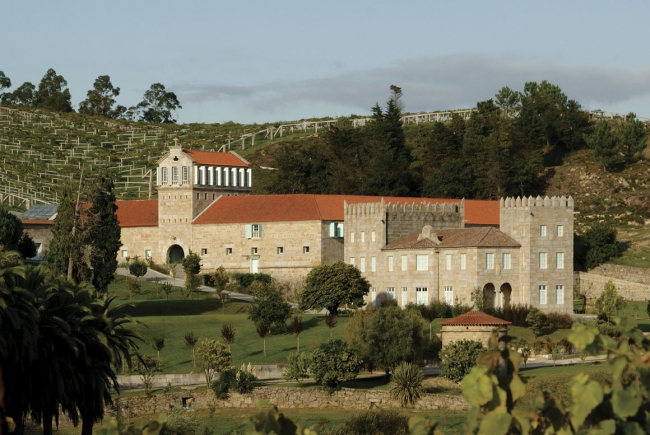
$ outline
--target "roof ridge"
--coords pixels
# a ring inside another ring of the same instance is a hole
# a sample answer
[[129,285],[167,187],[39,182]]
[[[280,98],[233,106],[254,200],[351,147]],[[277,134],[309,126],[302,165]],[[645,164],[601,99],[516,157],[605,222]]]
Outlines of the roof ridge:
[[209,209],[218,201],[223,197],[223,193],[222,195],[220,195],[214,200],[206,207],[193,219],[192,224],[202,215]]
[[311,194],[312,198],[312,200],[314,203],[318,216],[321,221],[323,220],[323,215],[320,208],[319,204],[316,198],[316,194]]
[[487,229],[484,233],[480,239],[477,243],[477,246],[481,246],[480,245],[485,239],[490,232],[493,227],[488,227]]

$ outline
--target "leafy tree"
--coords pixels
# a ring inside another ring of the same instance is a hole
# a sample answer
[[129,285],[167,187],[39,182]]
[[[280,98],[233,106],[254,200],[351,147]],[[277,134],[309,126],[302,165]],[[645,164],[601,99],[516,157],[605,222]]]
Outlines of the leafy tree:
[[120,91],[120,87],[114,87],[108,75],[102,75],[97,78],[93,85],[93,89],[88,91],[86,100],[82,101],[79,106],[79,113],[96,116],[101,116],[109,118],[116,119],[122,116],[126,110],[125,106],[118,105],[114,107],[116,103],[115,97],[119,96]]
[[209,388],[215,372],[223,372],[230,369],[232,363],[230,351],[221,342],[214,340],[206,339],[197,346],[195,352],[197,365],[204,371],[207,387]]
[[495,96],[496,105],[503,110],[506,116],[512,116],[516,110],[520,107],[521,99],[521,94],[518,92],[513,90],[506,86],[500,89],[498,93]]
[[603,293],[599,297],[596,302],[596,308],[599,314],[606,317],[608,324],[610,323],[610,319],[614,316],[617,311],[624,308],[628,304],[625,300],[618,292],[611,280],[605,284]]
[[214,285],[215,288],[219,291],[223,291],[226,286],[230,280],[230,279],[222,265],[218,268],[217,268],[214,274],[210,276],[210,283]]
[[71,97],[70,91],[67,87],[67,81],[60,75],[58,75],[54,69],[50,68],[43,77],[35,94],[35,106],[44,109],[60,112],[72,112]]
[[309,354],[302,352],[294,353],[290,353],[288,357],[288,363],[282,373],[283,378],[288,381],[292,381],[294,380],[300,383],[305,379],[309,378],[309,368],[311,363]]
[[613,131],[608,121],[600,120],[593,131],[590,135],[585,134],[584,139],[588,146],[593,150],[594,156],[603,166],[604,170],[609,170],[618,168],[622,166],[625,160],[620,151],[620,137]]
[[136,256],[133,261],[129,262],[128,268],[130,274],[134,276],[138,279],[146,274],[148,269],[148,265],[145,261],[141,260]]
[[440,375],[455,382],[461,381],[465,375],[469,373],[471,369],[476,363],[479,356],[485,349],[480,340],[460,340],[449,343],[442,348],[440,352]]
[[619,255],[617,243],[617,230],[608,222],[600,222],[592,224],[582,237],[585,247],[585,254],[584,263],[587,269],[591,269]]
[[161,350],[165,347],[165,341],[164,336],[154,336],[153,338],[153,342],[154,348],[157,352],[157,357],[160,362],[161,358],[160,360],[160,354]]
[[185,290],[187,295],[186,297],[191,299],[194,292],[198,290],[201,283],[201,277],[198,275],[201,268],[201,257],[190,250],[188,255],[187,255],[180,261],[186,275],[185,280]]
[[135,107],[130,108],[131,117],[137,117],[141,121],[155,123],[176,123],[174,116],[175,111],[182,108],[175,93],[166,90],[165,86],[159,83],[154,83],[145,93],[142,101]]
[[398,400],[401,406],[405,407],[409,405],[413,406],[421,397],[424,392],[423,382],[424,376],[421,368],[411,363],[403,362],[397,366],[391,378],[390,387],[390,394],[392,398]]
[[262,323],[275,326],[278,330],[284,330],[286,326],[286,320],[291,316],[291,305],[284,301],[279,293],[271,293],[266,297],[261,299],[257,299],[254,304],[250,307],[248,318],[256,324]]
[[184,334],[184,338],[186,346],[191,348],[192,352],[192,356],[193,366],[194,368],[196,366],[195,351],[195,347],[198,341],[198,336],[192,332],[191,332]]
[[131,361],[132,371],[138,374],[143,382],[145,395],[150,396],[150,390],[153,383],[153,378],[157,372],[162,372],[162,364],[160,359],[155,359],[145,354],[141,354],[139,355],[134,355]]
[[[293,316],[292,323],[292,329],[297,339],[297,353],[300,353],[300,335],[304,328],[304,324],[303,323],[302,318],[303,317],[295,315],[297,316]],[[650,307],[650,300],[648,306]]]
[[90,254],[89,262],[93,272],[92,283],[97,293],[107,296],[108,286],[115,278],[115,273],[118,267],[117,254],[121,246],[121,230],[116,213],[117,209],[114,191],[114,183],[112,179],[101,176],[90,195],[92,204],[88,212],[88,234],[90,241]]
[[311,270],[306,277],[300,298],[300,306],[302,310],[311,309],[319,310],[326,308],[332,316],[337,314],[339,305],[344,303],[359,307],[363,305],[363,296],[368,294],[370,287],[369,283],[354,266],[338,261],[332,264],[320,265]]
[[36,86],[29,82],[25,82],[17,88],[12,92],[5,92],[2,96],[2,104],[25,106],[31,107],[36,105],[36,101]]
[[262,338],[263,342],[263,356],[266,357],[266,348],[265,341],[266,337],[270,335],[271,329],[271,324],[262,322],[256,324],[256,331],[259,337]]
[[29,235],[24,232],[24,226],[18,217],[4,209],[1,205],[0,208],[0,244],[6,250],[10,251],[17,250],[23,258],[30,258],[36,256],[36,246]]
[[331,392],[339,390],[342,382],[354,379],[357,375],[362,365],[362,361],[358,358],[353,350],[343,340],[330,340],[326,343],[319,344],[319,347],[313,350],[310,355],[311,362],[310,369],[312,376],[318,385],[321,385],[326,391]]
[[626,163],[630,164],[635,161],[640,152],[644,151],[646,144],[646,140],[648,136],[648,130],[643,123],[637,118],[635,113],[630,112],[626,117],[624,122],[618,129],[617,133],[620,138],[621,148],[622,148]]
[[9,88],[12,86],[10,78],[6,76],[4,72],[0,70],[0,101],[2,101],[4,94],[4,90]]
[[160,289],[161,287],[162,292],[166,294],[167,302],[169,299],[169,295],[173,292],[174,288],[171,282],[164,282],[160,284]]
[[228,349],[230,352],[230,347],[233,342],[234,342],[235,336],[235,332],[234,328],[230,325],[223,324],[221,331],[221,336],[223,339],[228,345]]
[[428,305],[419,305],[420,312],[421,316],[429,322],[429,341],[433,340],[432,339],[432,322],[437,318],[437,314],[433,305],[432,304]]
[[332,315],[330,314],[325,317],[325,323],[328,327],[330,330],[330,340],[332,337],[332,331],[335,326],[336,328],[338,316]]
[[532,307],[526,317],[526,322],[530,327],[536,339],[540,335],[541,331],[545,324],[545,319],[542,313],[536,307]]

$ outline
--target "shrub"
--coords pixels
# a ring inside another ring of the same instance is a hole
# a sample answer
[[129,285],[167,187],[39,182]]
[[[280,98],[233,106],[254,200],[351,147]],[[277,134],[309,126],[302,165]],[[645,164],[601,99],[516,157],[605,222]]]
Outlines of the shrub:
[[313,350],[310,355],[312,375],[317,384],[321,385],[324,389],[330,393],[339,389],[342,382],[354,379],[357,375],[363,363],[352,350],[345,341],[338,340],[330,340],[326,343],[322,343],[319,347]]
[[213,381],[210,386],[218,399],[224,400],[228,399],[230,390],[236,391],[241,394],[248,394],[252,392],[254,388],[254,383],[257,379],[251,366],[247,367],[243,364],[240,369],[231,369],[221,372],[218,380]]
[[571,329],[573,322],[571,316],[567,314],[553,313],[547,313],[546,316],[546,322],[549,327],[556,329]]
[[424,376],[422,370],[418,366],[403,361],[395,370],[391,378],[390,396],[399,401],[401,406],[414,405],[420,398],[424,391],[423,384]]
[[441,349],[440,354],[440,375],[455,382],[459,382],[471,369],[476,363],[478,357],[485,349],[481,341],[477,340],[460,340],[448,344]]
[[522,305],[518,304],[512,304],[514,305],[509,305],[500,310],[496,310],[495,316],[504,320],[511,322],[513,326],[526,327],[526,318],[531,309],[529,305],[525,304]]
[[533,332],[535,337],[539,336],[544,325],[545,325],[546,321],[545,316],[537,308],[533,307],[529,312],[526,318],[526,322]]
[[597,325],[598,329],[598,330],[601,335],[606,335],[613,338],[617,337],[621,335],[621,333],[620,329],[616,326],[611,324],[605,323],[601,323]]
[[461,304],[454,304],[451,308],[451,315],[452,317],[456,317],[469,311],[473,308],[469,306]]
[[403,415],[396,411],[383,409],[381,410],[370,410],[353,416],[343,425],[333,430],[332,434],[341,435],[409,435],[408,421],[408,417]]
[[232,273],[232,279],[238,282],[243,289],[247,289],[254,281],[258,281],[262,283],[269,284],[272,282],[272,278],[270,275],[262,273]]
[[430,307],[435,311],[437,318],[451,318],[452,316],[451,306],[446,303],[447,302],[441,301],[434,301],[430,303]]
[[289,381],[295,380],[302,384],[302,380],[309,377],[309,373],[310,359],[308,354],[304,352],[300,352],[296,354],[290,353],[288,357],[288,365],[284,369],[282,374],[283,378]]

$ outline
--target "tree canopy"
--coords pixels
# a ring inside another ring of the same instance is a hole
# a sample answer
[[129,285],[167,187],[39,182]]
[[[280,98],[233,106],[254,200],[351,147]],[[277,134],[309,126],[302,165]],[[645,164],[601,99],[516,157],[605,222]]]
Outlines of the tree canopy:
[[93,85],[93,89],[87,92],[87,98],[79,104],[79,113],[116,119],[122,116],[126,111],[126,107],[117,104],[115,99],[120,93],[120,87],[114,87],[108,75],[102,75],[97,78]]
[[62,75],[58,75],[54,69],[50,68],[42,78],[35,95],[35,106],[41,108],[54,111],[63,112],[69,112],[73,111],[70,92],[67,86],[67,82]]
[[163,84],[159,83],[154,83],[145,93],[142,100],[137,106],[129,108],[126,116],[141,121],[155,123],[176,123],[175,112],[182,108],[175,93],[167,90]]
[[0,246],[9,251],[18,251],[23,258],[30,258],[36,256],[36,246],[30,236],[24,232],[24,227],[20,219],[0,206]]
[[369,283],[354,266],[338,261],[332,264],[321,265],[314,268],[307,274],[300,297],[300,309],[313,309],[320,310],[324,308],[328,310],[331,315],[336,315],[341,304],[349,304],[355,307],[363,306],[363,296],[368,294],[370,287]]

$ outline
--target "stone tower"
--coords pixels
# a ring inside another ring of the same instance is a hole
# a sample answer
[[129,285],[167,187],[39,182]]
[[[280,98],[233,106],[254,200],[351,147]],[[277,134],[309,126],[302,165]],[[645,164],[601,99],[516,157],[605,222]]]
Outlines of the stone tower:
[[572,197],[536,197],[521,198],[506,198],[500,200],[500,229],[521,244],[520,255],[520,263],[519,300],[547,312],[573,313],[573,257],[574,253],[573,240],[573,216],[574,202]]

